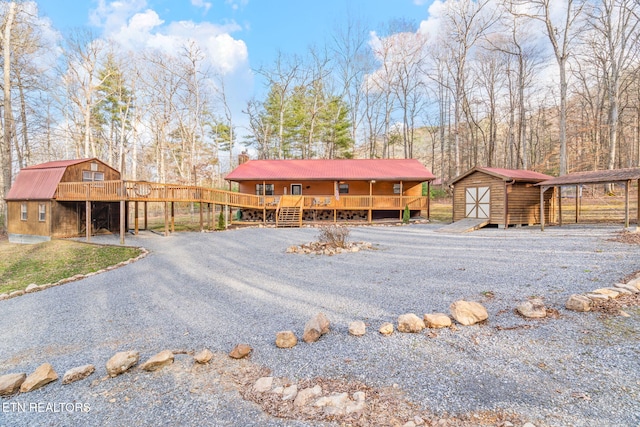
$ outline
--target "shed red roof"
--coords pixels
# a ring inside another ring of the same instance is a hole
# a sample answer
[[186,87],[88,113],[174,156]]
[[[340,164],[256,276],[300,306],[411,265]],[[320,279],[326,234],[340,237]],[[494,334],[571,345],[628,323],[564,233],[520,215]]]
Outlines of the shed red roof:
[[476,167],[450,181],[452,185],[475,172],[482,172],[502,179],[506,181],[527,182],[535,183],[551,179],[552,177],[548,175],[533,171],[525,170],[510,169],[496,168]]
[[92,160],[100,160],[88,158],[86,159],[79,159],[54,161],[26,167],[20,170],[14,182],[5,199],[8,200],[45,200],[54,198],[57,187],[65,172],[67,167]]
[[426,181],[432,180],[436,177],[416,159],[306,159],[304,160],[252,160],[240,165],[226,176],[225,180],[234,181],[265,180],[277,181],[282,180],[341,180]]

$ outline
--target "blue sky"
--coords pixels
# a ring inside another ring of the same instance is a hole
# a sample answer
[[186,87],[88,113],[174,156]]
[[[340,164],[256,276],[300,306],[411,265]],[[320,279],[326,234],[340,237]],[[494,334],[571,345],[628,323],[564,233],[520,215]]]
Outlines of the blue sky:
[[93,16],[100,10],[104,10],[103,20],[108,20],[107,15],[120,15],[118,20],[130,20],[135,14],[153,10],[167,27],[176,22],[189,21],[195,24],[210,23],[217,27],[226,27],[233,39],[246,43],[249,67],[256,68],[272,62],[278,49],[287,54],[303,54],[309,45],[320,45],[331,36],[332,31],[338,26],[345,25],[347,15],[357,17],[370,24],[372,31],[395,18],[401,18],[419,23],[429,15],[427,11],[431,0],[335,0],[315,1],[293,0],[122,0],[118,2],[129,6],[118,11],[112,6],[116,1],[38,0],[39,12],[52,20],[53,27],[62,32],[77,27],[92,27],[99,36],[114,31],[114,29],[97,26]]

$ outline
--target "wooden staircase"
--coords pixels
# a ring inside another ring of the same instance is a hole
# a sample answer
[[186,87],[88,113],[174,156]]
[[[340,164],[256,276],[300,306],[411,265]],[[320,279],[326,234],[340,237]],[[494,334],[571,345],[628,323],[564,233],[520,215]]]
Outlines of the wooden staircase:
[[276,227],[300,227],[302,222],[302,215],[301,202],[302,198],[299,196],[282,196],[280,199],[276,216]]

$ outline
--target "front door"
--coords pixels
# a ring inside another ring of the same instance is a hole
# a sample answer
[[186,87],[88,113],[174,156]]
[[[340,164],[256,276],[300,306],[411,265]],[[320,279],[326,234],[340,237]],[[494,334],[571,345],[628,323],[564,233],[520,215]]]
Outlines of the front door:
[[490,187],[469,187],[465,189],[465,217],[470,218],[489,218],[490,212]]
[[291,195],[301,195],[302,193],[302,185],[300,184],[291,184]]

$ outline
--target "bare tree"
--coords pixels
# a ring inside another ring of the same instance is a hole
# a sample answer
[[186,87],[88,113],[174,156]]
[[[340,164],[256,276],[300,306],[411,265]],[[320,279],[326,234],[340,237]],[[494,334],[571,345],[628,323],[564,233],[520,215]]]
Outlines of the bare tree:
[[17,4],[13,1],[8,4],[8,9],[4,17],[4,28],[2,40],[2,46],[4,62],[3,67],[4,80],[3,81],[4,98],[3,103],[4,112],[3,135],[2,146],[0,152],[0,165],[2,169],[1,177],[2,181],[0,188],[0,215],[4,220],[4,225],[6,228],[6,203],[3,198],[8,193],[12,183],[12,142],[15,131],[12,109],[11,98],[11,37],[13,24],[17,11]]
[[476,2],[471,0],[462,0],[458,2],[446,3],[445,21],[442,28],[443,32],[440,36],[442,41],[450,52],[449,71],[452,77],[454,112],[454,162],[455,176],[460,174],[461,157],[460,148],[461,119],[466,95],[467,73],[468,62],[470,53],[479,40],[483,37],[491,26],[497,21],[497,9],[490,10],[490,0],[480,0]]
[[609,150],[607,165],[607,169],[613,169],[616,164],[620,118],[621,87],[629,84],[634,74],[627,72],[631,66],[637,63],[640,39],[640,3],[636,0],[601,0],[590,5],[586,13],[591,31],[597,36],[590,39],[593,55],[600,63],[606,90],[608,104]]
[[560,81],[560,118],[559,123],[560,175],[567,174],[567,90],[568,86],[567,79],[567,62],[570,57],[573,39],[579,31],[576,27],[584,7],[584,0],[567,0],[561,4],[562,9],[553,7],[558,5],[552,0],[512,0],[511,10],[518,15],[527,16],[543,23],[546,34],[552,46],[554,55],[558,65]]

